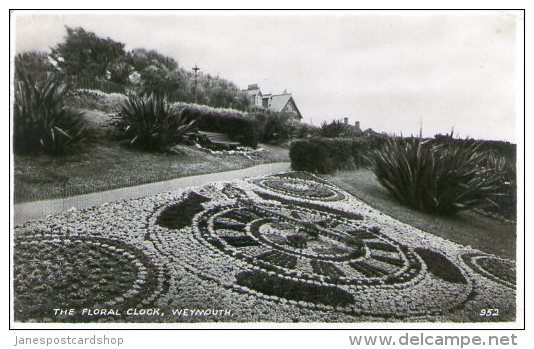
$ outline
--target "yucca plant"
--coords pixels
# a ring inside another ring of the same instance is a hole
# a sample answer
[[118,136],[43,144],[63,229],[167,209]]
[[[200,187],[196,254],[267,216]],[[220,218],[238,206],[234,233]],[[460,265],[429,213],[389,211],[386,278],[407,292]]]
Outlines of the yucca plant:
[[67,86],[52,75],[37,81],[19,72],[15,86],[15,93],[13,115],[13,144],[15,153],[33,153],[42,152],[54,155],[61,154],[72,148],[72,146],[86,139],[88,134],[85,120],[82,113],[75,111],[64,106],[64,98],[67,91]]
[[497,179],[498,190],[491,198],[491,203],[482,208],[482,209],[499,215],[508,219],[516,220],[517,187],[516,178],[516,166],[515,162],[498,152],[492,150],[487,156],[482,163],[482,166],[485,170],[485,176],[496,177]]
[[163,96],[155,94],[143,95],[130,94],[127,101],[123,103],[121,112],[114,118],[114,122],[121,136],[129,140],[130,145],[149,150],[166,151],[175,145],[183,142],[186,138],[194,129],[195,120],[191,121],[184,116],[184,109],[173,108]]
[[482,166],[486,154],[478,149],[480,143],[463,141],[447,142],[440,142],[433,140],[424,140],[421,136],[404,139],[400,137],[388,136],[381,148],[372,150],[368,153],[367,158],[378,180],[390,193],[398,201],[417,210],[441,214],[453,214],[459,211],[480,206],[487,202],[498,189],[498,178],[490,171]]

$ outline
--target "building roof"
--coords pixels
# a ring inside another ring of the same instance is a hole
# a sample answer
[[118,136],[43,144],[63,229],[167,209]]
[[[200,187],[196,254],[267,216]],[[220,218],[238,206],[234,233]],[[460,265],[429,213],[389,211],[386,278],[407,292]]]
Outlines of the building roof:
[[270,101],[270,105],[268,109],[269,109],[276,112],[281,112],[286,105],[292,100],[294,106],[297,111],[299,118],[302,118],[301,114],[292,97],[291,93],[282,93],[284,94],[272,95],[265,95],[264,94],[263,99],[269,99]]
[[[251,84],[245,89],[241,91],[245,92],[249,96],[255,96],[259,95],[262,99],[263,103],[263,107],[268,107],[266,108],[275,112],[281,112],[288,103],[292,101],[293,105],[297,112],[299,118],[303,118],[295,102],[292,97],[291,93],[289,93],[284,90],[284,93],[279,94],[275,94],[267,93],[262,94],[258,84]],[[262,104],[257,106],[262,107]]]
[[284,108],[291,98],[291,94],[281,94],[279,95],[273,95],[267,96],[264,98],[269,98],[271,103],[269,109],[270,109],[276,112],[280,112]]

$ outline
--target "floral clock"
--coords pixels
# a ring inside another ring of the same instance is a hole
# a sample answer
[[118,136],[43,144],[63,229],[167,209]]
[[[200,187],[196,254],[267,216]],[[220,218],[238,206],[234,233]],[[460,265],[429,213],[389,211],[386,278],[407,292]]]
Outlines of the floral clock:
[[[277,176],[250,180],[248,186],[218,185],[191,193],[176,204],[167,205],[156,213],[151,234],[159,245],[173,246],[174,262],[181,263],[180,241],[186,237],[193,240],[200,257],[197,262],[190,260],[183,266],[198,276],[218,283],[235,292],[250,294],[265,301],[291,304],[303,308],[326,311],[333,310],[349,314],[394,317],[402,317],[443,313],[462,306],[472,291],[472,284],[463,271],[442,254],[425,248],[411,248],[389,236],[389,227],[380,228],[368,217],[359,213],[335,207],[328,203],[345,201],[348,196],[331,185],[311,180],[308,175],[305,179]],[[196,207],[191,218],[192,231],[181,223],[177,226],[173,225],[172,216]],[[305,194],[310,189],[315,195]]]
[[[20,321],[163,321],[213,321],[208,318],[186,319],[169,315],[172,309],[218,307],[232,309],[232,316],[223,321],[414,321],[480,321],[479,310],[500,304],[503,320],[515,318],[515,263],[439,238],[397,221],[366,205],[330,183],[304,172],[290,172],[275,175],[218,183],[66,213],[38,222],[30,222],[15,228],[13,280],[15,320]],[[51,312],[59,303],[64,308],[102,308],[107,309],[156,308],[168,314],[157,318],[118,316],[56,318]]]

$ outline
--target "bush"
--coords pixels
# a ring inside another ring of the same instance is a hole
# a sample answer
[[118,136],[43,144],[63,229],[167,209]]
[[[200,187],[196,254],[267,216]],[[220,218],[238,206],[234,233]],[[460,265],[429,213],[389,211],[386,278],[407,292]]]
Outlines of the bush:
[[477,143],[463,142],[442,142],[434,140],[425,140],[415,137],[404,139],[392,136],[387,138],[383,146],[369,152],[368,158],[372,169],[378,180],[390,193],[393,197],[403,204],[421,211],[442,214],[452,214],[462,210],[478,207],[488,202],[489,198],[497,192],[498,178],[482,166],[487,153],[479,151]]
[[264,143],[273,143],[285,141],[291,138],[293,132],[295,127],[291,124],[289,117],[287,114],[273,112],[266,110],[261,110],[250,114],[251,118],[257,121],[260,131],[260,140]]
[[364,156],[371,146],[376,141],[370,137],[362,137],[353,138],[324,138],[316,137],[296,140],[291,143],[290,150],[291,168],[296,171],[305,171],[323,173],[330,173],[339,170],[345,170],[352,169],[366,165],[366,159]]
[[118,93],[105,93],[99,90],[77,89],[79,90],[69,91],[65,97],[65,101],[66,105],[76,108],[98,110],[109,113],[112,112],[116,113],[122,111],[122,106],[128,98],[126,95]]
[[64,106],[64,97],[67,92],[67,86],[51,75],[42,80],[34,81],[27,76],[19,74],[18,79],[15,83],[15,95],[13,115],[13,145],[15,153],[29,153],[42,152],[54,155],[62,154],[87,138],[87,132],[86,123],[81,113],[72,110]]
[[483,161],[481,166],[486,170],[483,175],[485,177],[495,177],[498,179],[497,183],[498,187],[497,193],[493,196],[491,198],[492,203],[482,207],[483,210],[491,213],[495,213],[507,219],[516,220],[517,193],[516,170],[516,166],[515,161],[511,160],[507,156],[503,156],[501,152],[497,151],[490,151]]
[[319,128],[315,126],[308,124],[304,123],[300,123],[295,126],[294,136],[297,138],[305,138],[317,136],[319,135]]
[[45,80],[49,74],[57,73],[57,69],[52,64],[49,59],[49,55],[45,52],[37,51],[28,51],[30,52],[19,53],[14,58],[14,77],[17,82],[24,76],[31,76],[34,81],[39,80]]
[[357,136],[356,131],[352,126],[347,124],[341,120],[334,120],[329,123],[324,121],[319,129],[319,136],[329,138],[350,137]]
[[192,120],[197,120],[196,126],[202,131],[217,132],[225,134],[232,140],[241,143],[242,145],[256,148],[260,137],[260,130],[257,121],[249,117],[245,113],[231,109],[214,108],[193,104],[185,104],[175,103],[172,108],[184,108],[183,115]]
[[179,110],[171,107],[165,98],[155,94],[138,96],[134,94],[130,94],[127,101],[123,104],[121,112],[115,116],[113,122],[117,129],[120,136],[129,140],[130,145],[149,150],[166,151],[176,144],[183,142],[193,129],[195,121],[191,121],[184,116],[184,109]]
[[498,155],[504,157],[508,161],[515,164],[516,158],[516,144],[504,141],[487,140],[483,140],[467,139],[465,140],[454,138],[452,132],[449,134],[437,134],[434,138],[438,141],[442,142],[463,143],[473,144],[474,143],[478,144],[479,151],[484,151]]

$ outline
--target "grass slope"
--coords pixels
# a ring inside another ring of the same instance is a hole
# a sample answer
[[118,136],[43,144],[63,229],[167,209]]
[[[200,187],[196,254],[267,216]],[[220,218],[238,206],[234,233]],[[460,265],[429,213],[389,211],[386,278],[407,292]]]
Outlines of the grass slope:
[[120,145],[115,142],[102,140],[94,144],[87,146],[83,151],[60,157],[42,155],[36,156],[14,155],[14,203],[65,197],[80,194],[136,185],[187,176],[233,170],[253,166],[261,162],[273,162],[288,161],[288,149],[272,146],[265,146],[263,151],[253,161],[242,155],[222,154],[213,155],[191,146],[176,146],[177,154],[170,154],[147,152],[133,149]]

